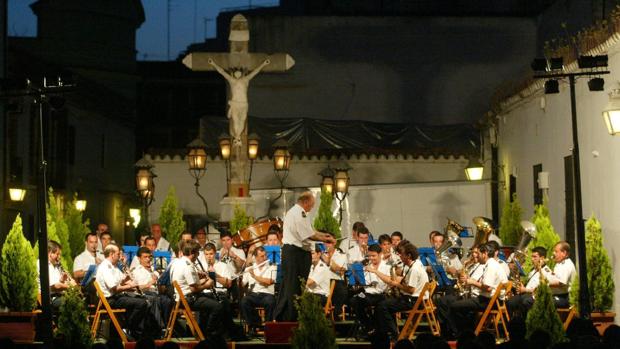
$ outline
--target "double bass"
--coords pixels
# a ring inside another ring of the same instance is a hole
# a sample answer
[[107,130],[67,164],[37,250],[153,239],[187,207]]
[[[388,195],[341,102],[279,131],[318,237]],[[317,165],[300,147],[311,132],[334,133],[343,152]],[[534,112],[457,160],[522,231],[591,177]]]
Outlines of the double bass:
[[282,233],[283,221],[278,218],[270,218],[265,220],[259,221],[245,228],[233,233],[232,237],[234,247],[246,249],[255,244],[262,245],[265,243],[269,229],[273,225],[277,225],[279,228],[279,239],[282,240]]

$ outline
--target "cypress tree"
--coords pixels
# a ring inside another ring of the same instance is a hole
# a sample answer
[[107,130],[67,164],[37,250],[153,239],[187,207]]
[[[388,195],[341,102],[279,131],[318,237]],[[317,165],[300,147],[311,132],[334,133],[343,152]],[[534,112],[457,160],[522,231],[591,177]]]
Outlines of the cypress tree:
[[52,229],[53,225],[56,234],[55,239],[48,233],[50,239],[52,239],[60,243],[62,247],[62,251],[61,262],[64,269],[68,271],[72,269],[73,264],[72,251],[69,239],[69,229],[65,221],[58,201],[59,199],[54,193],[53,188],[50,187],[48,193],[47,218],[48,231]]
[[341,229],[338,221],[333,215],[332,211],[333,195],[325,191],[321,191],[320,202],[318,214],[313,223],[314,229],[322,231],[329,232],[333,233],[338,240],[341,235]]
[[69,235],[69,245],[72,253],[71,256],[74,257],[81,253],[84,248],[84,238],[86,234],[90,232],[88,218],[84,222],[83,216],[83,212],[77,210],[75,204],[77,200],[77,194],[74,194],[71,203],[65,207],[64,214],[64,219],[68,229]]
[[56,334],[59,337],[66,348],[90,348],[93,343],[88,320],[88,313],[83,299],[78,286],[74,286],[67,289],[62,297],[63,301],[60,308],[60,313],[58,319],[58,328]]
[[185,229],[186,225],[183,219],[183,211],[178,208],[178,201],[176,195],[175,188],[171,185],[160,210],[159,223],[162,229],[164,237],[168,240],[171,245],[178,243],[181,234]]
[[548,285],[547,281],[541,274],[541,282],[535,292],[535,298],[536,300],[527,315],[526,322],[526,327],[527,331],[526,336],[529,338],[534,331],[541,330],[548,332],[551,338],[551,346],[564,340],[564,335],[565,335],[562,322],[556,310],[551,289]]
[[516,193],[514,193],[512,199],[507,198],[502,211],[500,231],[500,237],[504,245],[513,246],[518,243],[521,235],[521,228],[520,224],[523,210],[518,200]]
[[0,261],[0,304],[9,308],[14,311],[29,312],[33,310],[36,304],[38,291],[38,276],[36,264],[37,259],[33,249],[28,240],[24,237],[21,218],[18,214],[2,248],[2,253]]
[[302,296],[295,300],[295,305],[298,315],[298,326],[293,332],[291,343],[292,348],[303,349],[330,349],[337,348],[335,333],[333,328],[330,322],[325,315],[319,297],[305,290],[305,280],[302,280],[302,289],[304,289]]
[[593,311],[603,312],[611,309],[613,305],[615,288],[610,260],[606,249],[603,244],[603,236],[600,222],[592,215],[586,224],[586,234],[585,238],[586,242],[587,278],[590,297],[591,307]]
[[233,217],[229,223],[229,226],[231,234],[235,234],[239,231],[251,225],[253,221],[251,217],[247,216],[247,215],[244,209],[238,205],[235,205],[234,210]]
[[[531,253],[531,249],[537,246],[542,246],[548,251],[552,251],[552,249],[560,239],[559,235],[555,231],[550,221],[549,211],[546,205],[546,199],[543,204],[535,206],[535,213],[532,220],[536,227],[537,232],[536,237],[531,240],[528,246],[527,252],[528,257]],[[523,267],[526,273],[532,270],[532,263],[530,258],[527,258]],[[550,258],[547,264],[552,269],[554,265],[554,261]]]

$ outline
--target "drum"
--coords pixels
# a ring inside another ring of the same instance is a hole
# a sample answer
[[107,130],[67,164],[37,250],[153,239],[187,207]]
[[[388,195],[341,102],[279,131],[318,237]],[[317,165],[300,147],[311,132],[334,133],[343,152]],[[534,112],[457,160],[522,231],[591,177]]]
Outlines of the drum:
[[[270,218],[255,223],[251,225],[246,228],[239,231],[233,235],[233,242],[236,248],[241,248],[248,247],[253,244],[258,243],[262,244],[266,240],[270,225],[278,225],[282,230],[283,222],[278,218]],[[279,238],[282,239],[281,233]]]

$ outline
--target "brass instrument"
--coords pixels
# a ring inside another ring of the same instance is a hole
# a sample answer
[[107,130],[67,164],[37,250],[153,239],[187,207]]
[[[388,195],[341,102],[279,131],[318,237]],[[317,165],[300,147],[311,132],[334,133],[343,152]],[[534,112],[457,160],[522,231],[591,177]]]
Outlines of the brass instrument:
[[479,216],[472,219],[473,222],[476,227],[476,231],[474,239],[474,246],[479,246],[487,242],[491,233],[494,232],[493,226],[492,224],[492,220],[488,218]]
[[[393,286],[388,286],[385,291],[387,297],[391,297],[398,298],[401,296],[401,292],[400,288]],[[395,281],[398,275],[399,277],[396,263],[390,267],[390,279],[391,281]]]
[[531,222],[524,220],[520,223],[523,231],[519,242],[514,251],[507,260],[508,264],[513,263],[510,268],[510,275],[509,279],[513,282],[514,288],[517,291],[522,285],[519,265],[523,265],[525,263],[527,247],[532,239],[535,238],[537,233],[535,225]]
[[447,271],[449,264],[450,259],[449,250],[452,248],[458,248],[462,246],[462,242],[459,236],[451,230],[445,238],[443,243],[435,252],[438,263],[442,265],[443,268]]
[[463,263],[463,268],[460,272],[460,276],[459,279],[455,285],[457,289],[458,296],[461,298],[471,298],[471,286],[464,282],[459,281],[463,277],[467,278],[469,275],[471,267],[475,265],[475,260],[473,256],[472,256]]
[[463,231],[467,229],[466,228],[455,221],[447,217],[448,222],[445,228],[444,229],[444,233],[446,236],[451,232],[452,232],[458,235],[458,234]]

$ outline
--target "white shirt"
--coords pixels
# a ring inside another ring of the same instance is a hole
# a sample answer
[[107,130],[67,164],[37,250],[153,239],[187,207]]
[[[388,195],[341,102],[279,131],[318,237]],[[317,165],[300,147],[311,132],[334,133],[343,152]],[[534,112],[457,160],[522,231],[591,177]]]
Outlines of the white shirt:
[[[60,262],[59,260],[59,265],[55,266],[50,262],[48,262],[48,268],[49,284],[50,290],[53,285],[60,283],[60,280],[62,276],[62,272]],[[37,267],[37,272],[40,276],[40,266],[39,261],[38,259],[36,263]],[[39,290],[41,289],[40,285],[40,281],[39,284]]]
[[506,275],[507,278],[511,277],[510,276],[510,268],[508,264],[504,261],[500,259],[497,260],[497,261],[500,265],[502,268],[502,269]]
[[[171,266],[171,281],[177,281],[183,294],[186,296],[191,293],[190,285],[194,285],[199,282],[199,278],[196,270],[192,262],[186,255],[182,257],[177,259]],[[175,301],[180,300],[175,288]]]
[[[134,267],[130,268],[134,280],[137,284],[141,286],[145,285],[153,280],[153,275],[157,281],[159,277],[159,273],[156,271],[152,271],[152,267],[146,268],[142,265],[138,263],[138,266],[134,268]],[[157,283],[155,282],[151,287],[145,290],[146,291],[157,292]]]
[[117,292],[112,293],[112,289],[118,286],[124,278],[124,274],[106,258],[99,266],[96,273],[96,280],[101,287],[102,292],[106,298],[111,296]]
[[[528,281],[525,287],[529,292],[533,292],[538,286],[540,283],[540,274],[538,270],[537,269],[533,269],[528,275]],[[553,277],[551,269],[547,266],[546,265],[541,268],[542,274],[549,280],[550,277]]]
[[330,283],[330,278],[331,274],[328,267],[320,260],[316,265],[312,265],[307,279],[312,279],[315,283],[313,288],[306,287],[306,290],[312,293],[327,296],[329,295]]
[[169,251],[170,249],[170,245],[168,241],[162,236],[158,242],[155,250],[158,251]]
[[493,258],[489,258],[483,268],[482,284],[486,286],[490,286],[492,290],[488,291],[481,289],[479,295],[484,297],[491,298],[495,291],[498,286],[502,283],[507,282],[507,277],[505,272],[500,264]]
[[356,245],[351,247],[348,251],[347,253],[348,257],[348,262],[351,263],[360,262],[364,260],[366,256],[365,257],[365,253],[361,250],[360,246],[356,244]]
[[134,256],[131,263],[129,267],[131,271],[132,270],[136,268],[140,265],[139,257],[138,256]]
[[[232,279],[233,274],[231,271],[230,267],[226,263],[222,263],[222,262],[217,261],[213,264],[213,268],[215,272],[216,276],[218,276],[223,277],[228,279]],[[224,292],[228,290],[220,283],[216,281],[216,286],[214,286],[220,290],[217,291]],[[202,265],[206,268],[206,272],[210,272],[210,267],[208,263],[208,262]],[[206,290],[204,291],[209,291],[210,293],[210,290]]]
[[[237,268],[237,267],[232,257],[226,259],[222,259],[223,253],[225,249],[221,248],[219,252],[220,260],[222,262],[228,266],[230,275],[238,274],[241,270],[241,268]],[[233,246],[231,246],[230,251],[244,261],[246,260],[246,255],[243,249],[240,249]]]
[[[249,272],[250,271],[246,270],[243,277],[243,285],[249,285],[250,292],[259,293],[264,293],[274,295],[274,283],[268,286],[262,285],[255,280]],[[275,282],[277,270],[277,266],[271,265],[268,262],[263,265],[257,266],[252,266],[255,275],[261,277],[270,279]]]
[[[405,283],[410,287],[414,287],[414,292],[411,294],[401,290],[403,294],[415,297],[419,297],[421,291],[424,286],[428,281],[428,275],[420,259],[419,258],[414,261],[410,267],[405,267]],[[424,297],[428,299],[428,294],[425,294]]]
[[[468,273],[469,277],[479,282],[483,281],[482,280],[483,273],[484,269],[484,265],[483,265],[479,263],[475,263],[471,268]],[[476,287],[471,287],[471,292],[472,296],[476,296],[477,297],[480,293],[480,289]]]
[[[336,249],[333,254],[330,261],[330,266],[334,266],[338,268],[346,268],[347,260],[347,256],[343,253],[337,249]],[[344,275],[342,275],[333,271],[332,272],[330,267],[331,274],[330,278],[336,280],[344,280]]]
[[488,238],[488,241],[496,241],[499,245],[500,247],[503,246],[501,238],[500,237],[493,233],[491,233]]
[[558,287],[551,287],[553,295],[561,295],[569,293],[572,285],[572,282],[576,276],[576,271],[575,266],[570,258],[566,258],[561,262],[556,264],[553,270],[553,274],[551,280],[559,281],[562,285]]
[[96,265],[96,257],[100,258],[102,260],[104,259],[103,255],[97,253],[95,258],[89,251],[85,250],[75,258],[73,266],[73,272],[80,271],[87,271],[90,265]]
[[[447,267],[451,268],[455,268],[457,270],[461,270],[463,267],[461,262],[457,254],[452,253],[448,253]],[[452,280],[453,280],[457,279],[445,269],[446,275],[447,277]]]
[[283,244],[293,245],[304,249],[310,252],[310,243],[309,238],[314,235],[311,219],[308,217],[308,213],[298,204],[296,204],[285,214],[283,225]]
[[[380,279],[375,273],[371,273],[367,271],[364,271],[364,275],[366,284],[372,286],[366,286],[363,291],[368,294],[381,294],[387,289],[387,284]],[[390,275],[390,271],[391,267],[389,264],[382,260],[377,268],[378,271],[386,275]]]
[[342,240],[341,241],[338,247],[343,251],[347,252],[351,247],[356,246],[358,245],[357,241],[353,239],[349,236],[350,237],[346,237]]

